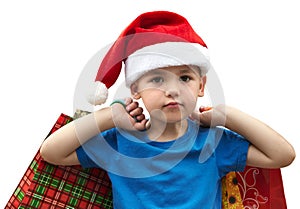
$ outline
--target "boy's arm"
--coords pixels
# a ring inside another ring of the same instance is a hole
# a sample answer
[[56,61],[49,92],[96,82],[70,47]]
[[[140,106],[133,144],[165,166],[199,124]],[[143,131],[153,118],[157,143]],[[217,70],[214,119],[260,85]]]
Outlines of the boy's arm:
[[[109,107],[96,111],[81,118],[75,120],[59,129],[49,136],[43,143],[40,149],[41,156],[44,160],[53,164],[62,165],[75,165],[80,164],[76,153],[76,149],[88,140],[101,132],[112,128],[116,126],[127,129],[132,129],[141,130],[145,127],[146,121],[143,114],[141,109],[136,102],[132,102],[132,100],[127,100],[126,109],[120,104],[117,103]],[[139,122],[135,120],[131,117],[138,117]]]
[[295,152],[293,148],[281,135],[265,124],[249,115],[236,109],[231,107],[226,107],[226,118],[225,127],[226,127],[238,133],[246,138],[251,144],[248,151],[247,161],[247,165],[259,167],[272,168],[278,168],[287,166],[292,163],[295,157]]
[[[75,165],[79,163],[75,150],[82,144],[87,140],[98,134],[102,130],[106,130],[110,128],[114,127],[111,115],[111,108],[104,108],[83,117],[75,120],[68,124],[62,127],[48,137],[43,143],[40,149],[41,157],[46,161],[53,164],[62,165]],[[101,117],[101,120],[97,119]]]
[[248,151],[247,161],[247,165],[259,167],[270,168],[277,168],[284,167],[290,164],[294,160],[295,156],[295,152],[292,146],[278,133],[268,126],[262,122],[245,113],[238,110],[232,107],[224,106],[220,106],[208,111],[205,111],[199,114],[201,124],[208,126],[223,125],[227,128],[245,137],[251,144]]

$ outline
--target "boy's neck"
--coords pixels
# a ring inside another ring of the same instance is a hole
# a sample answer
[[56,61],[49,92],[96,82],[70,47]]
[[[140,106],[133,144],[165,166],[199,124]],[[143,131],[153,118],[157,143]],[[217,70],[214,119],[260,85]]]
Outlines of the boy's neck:
[[185,134],[186,131],[188,126],[188,122],[187,120],[183,120],[178,122],[170,123],[166,123],[162,121],[155,121],[151,120],[151,126],[149,130],[147,132],[149,139],[156,141],[163,142],[175,140]]

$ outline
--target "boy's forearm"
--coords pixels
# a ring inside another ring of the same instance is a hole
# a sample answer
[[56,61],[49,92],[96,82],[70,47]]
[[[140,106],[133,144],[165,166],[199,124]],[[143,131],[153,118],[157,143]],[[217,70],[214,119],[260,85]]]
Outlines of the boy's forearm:
[[86,141],[99,133],[112,128],[115,126],[112,118],[112,114],[111,107],[108,107],[94,112],[84,117],[78,119],[74,121],[74,127],[73,127],[76,134],[76,136],[80,143],[81,144],[85,143]]
[[69,155],[73,154],[78,147],[94,136],[98,134],[102,131],[112,128],[114,125],[112,118],[111,108],[109,107],[94,112],[81,118],[77,119],[70,123],[64,126],[52,134],[45,140],[40,149],[42,157],[47,161],[56,164],[73,164],[68,162],[67,163],[64,161],[68,161],[71,159],[68,159]]
[[267,166],[281,167],[289,163],[290,160],[293,159],[294,151],[292,147],[281,135],[265,124],[249,115],[236,109],[231,107],[226,107],[226,120],[225,124],[226,128],[238,133],[243,136],[257,149],[263,154],[268,160],[264,162],[269,162]]

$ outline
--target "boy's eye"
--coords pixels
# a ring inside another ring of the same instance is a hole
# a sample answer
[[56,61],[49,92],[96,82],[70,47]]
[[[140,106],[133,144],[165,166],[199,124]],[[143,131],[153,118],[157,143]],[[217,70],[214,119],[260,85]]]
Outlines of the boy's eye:
[[181,76],[180,79],[180,81],[187,82],[191,80],[190,76]]
[[152,78],[151,81],[153,83],[161,83],[165,80],[161,77],[154,77],[156,78]]

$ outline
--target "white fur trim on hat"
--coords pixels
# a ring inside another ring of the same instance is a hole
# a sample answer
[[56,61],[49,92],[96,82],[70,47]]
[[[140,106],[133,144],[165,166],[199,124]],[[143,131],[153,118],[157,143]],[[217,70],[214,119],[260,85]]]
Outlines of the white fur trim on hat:
[[87,97],[88,102],[93,105],[100,105],[104,103],[107,99],[108,95],[108,91],[107,87],[103,83],[99,81],[95,81],[94,83],[93,81],[89,89]]
[[210,65],[208,53],[208,49],[199,44],[195,43],[185,42],[165,42],[156,44],[147,46],[136,51],[127,58],[125,62],[125,72],[126,84],[128,87],[145,73],[151,70],[166,67],[172,66],[189,65],[193,65],[198,66],[203,74],[207,73],[210,67]]

